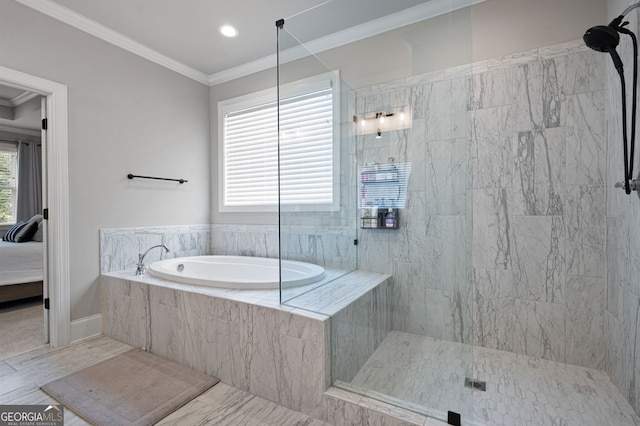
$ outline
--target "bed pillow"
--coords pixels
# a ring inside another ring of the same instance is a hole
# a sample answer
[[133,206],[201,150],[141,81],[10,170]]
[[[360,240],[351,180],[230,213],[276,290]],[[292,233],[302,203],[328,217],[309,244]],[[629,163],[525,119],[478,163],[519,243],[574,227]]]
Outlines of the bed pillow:
[[15,237],[15,242],[19,243],[31,241],[38,229],[38,222],[34,221],[32,222],[27,222],[18,232]]
[[16,242],[15,238],[18,233],[26,226],[26,222],[18,222],[6,231],[5,235],[3,237],[3,241],[14,242]]
[[38,223],[38,227],[36,232],[32,238],[33,241],[43,242],[43,229],[42,222],[43,218],[42,214],[37,214],[32,217],[28,222],[32,222],[36,221]]

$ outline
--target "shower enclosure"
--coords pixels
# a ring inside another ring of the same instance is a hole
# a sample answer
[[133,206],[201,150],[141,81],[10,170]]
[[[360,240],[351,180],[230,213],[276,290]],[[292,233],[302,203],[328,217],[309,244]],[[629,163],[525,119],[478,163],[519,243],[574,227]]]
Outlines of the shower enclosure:
[[[633,411],[618,409],[627,403],[606,376],[605,339],[606,276],[604,159],[604,60],[579,41],[473,62],[472,2],[422,2],[411,2],[411,15],[422,18],[382,33],[368,32],[367,22],[392,21],[408,11],[373,10],[363,15],[363,24],[343,29],[336,18],[336,33],[319,41],[305,30],[311,21],[323,21],[351,8],[346,0],[335,0],[278,24],[278,57],[281,150],[293,139],[304,140],[305,129],[297,125],[299,111],[293,100],[319,92],[312,78],[331,79],[332,119],[322,123],[333,128],[333,179],[332,202],[320,208],[280,201],[280,254],[283,259],[302,260],[324,266],[328,275],[317,286],[356,270],[390,274],[392,285],[388,299],[376,305],[354,302],[348,317],[331,318],[332,386],[456,424],[459,417],[462,424],[633,424]],[[301,289],[281,288],[281,302],[296,308]],[[367,358],[354,361],[353,355],[362,344],[373,348]],[[294,157],[281,153],[281,178]],[[346,45],[338,42],[348,31],[362,36]],[[382,328],[366,319],[377,314],[388,327]],[[605,399],[595,402],[585,389]]]
[[[356,313],[349,318],[332,319],[332,345],[342,352],[355,353],[343,336],[355,336],[351,345],[373,345],[373,355],[357,362],[334,350],[332,360],[332,385],[447,420],[450,411],[470,419],[472,390],[464,387],[465,378],[473,380],[472,361],[471,244],[472,210],[468,171],[469,165],[467,105],[469,101],[471,50],[469,11],[462,8],[425,21],[336,48],[330,55],[312,54],[294,33],[296,27],[302,31],[305,15],[287,19],[278,29],[279,55],[279,85],[285,93],[288,86],[318,74],[337,73],[340,77],[334,139],[338,156],[334,157],[334,169],[339,171],[339,203],[337,209],[305,212],[282,203],[280,211],[281,258],[309,261],[343,273],[356,269],[392,275],[392,291],[385,310],[389,326],[383,335]],[[289,136],[288,123],[294,122],[296,112],[287,110],[288,95],[281,93],[280,135],[283,146]],[[320,21],[337,7],[346,7],[346,2],[335,1],[310,11]],[[442,59],[441,46],[433,46],[434,22],[446,37],[442,40],[449,53]],[[282,302],[296,308],[296,289],[281,288]],[[388,222],[390,209],[396,222]],[[281,157],[281,167],[285,168],[286,159]],[[446,392],[432,392],[449,386]],[[450,73],[441,69],[450,64]],[[364,342],[356,336],[369,336]],[[299,259],[301,252],[310,257]],[[450,386],[450,381],[463,386]]]

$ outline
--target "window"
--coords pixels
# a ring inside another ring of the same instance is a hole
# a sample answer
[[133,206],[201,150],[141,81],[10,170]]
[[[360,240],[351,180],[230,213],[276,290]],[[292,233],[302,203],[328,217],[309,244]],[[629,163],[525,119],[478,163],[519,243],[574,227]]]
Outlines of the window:
[[[280,130],[280,194],[281,204],[289,210],[311,211],[336,210],[339,203],[338,136],[339,106],[340,97],[338,72],[334,71],[281,87]],[[276,211],[278,203],[278,180],[277,95],[274,89],[219,102],[219,209],[224,212],[261,211]]]
[[17,146],[14,144],[0,142],[0,223],[16,223],[16,218],[17,177]]

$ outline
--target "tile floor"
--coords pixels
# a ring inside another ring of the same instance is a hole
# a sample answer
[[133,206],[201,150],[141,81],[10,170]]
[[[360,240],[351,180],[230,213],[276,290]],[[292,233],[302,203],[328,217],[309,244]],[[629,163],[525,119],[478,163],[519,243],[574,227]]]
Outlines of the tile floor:
[[[58,349],[45,347],[0,360],[0,404],[37,404],[56,403],[51,397],[38,388],[43,384],[128,350],[132,347],[107,337],[99,337],[64,348]],[[227,385],[220,383],[161,421],[161,425],[178,425],[182,426],[211,424],[226,426],[249,425],[267,425],[280,426],[297,425],[322,426],[327,424]],[[88,425],[85,421],[68,410],[65,410],[65,426]]]
[[[544,360],[517,354],[439,340],[411,334],[392,331],[350,384],[343,384],[348,389],[362,391],[366,394],[393,402],[407,401],[406,408],[439,418],[445,417],[448,410],[462,414],[463,425],[520,426],[574,426],[623,426],[640,425],[640,419],[627,401],[602,371]],[[470,374],[477,379],[487,381],[487,391],[483,392],[463,387],[464,379]]]
[[[475,347],[467,346],[394,331],[386,339],[349,386],[359,389],[366,388],[369,395],[395,402],[400,398],[408,401],[407,407],[429,415],[443,415],[448,409],[463,414],[463,425],[518,425],[615,426],[640,425],[640,419],[603,372],[510,353]],[[128,350],[130,346],[106,337],[100,337],[60,349],[44,347],[0,360],[0,404],[41,404],[56,402],[38,388],[42,384]],[[220,383],[163,420],[160,425],[214,424],[219,425],[327,425],[322,422],[227,385]],[[487,392],[473,391],[460,385],[470,370],[474,377],[487,381]],[[87,425],[82,419],[67,410],[64,425]],[[428,425],[438,423],[429,418]]]

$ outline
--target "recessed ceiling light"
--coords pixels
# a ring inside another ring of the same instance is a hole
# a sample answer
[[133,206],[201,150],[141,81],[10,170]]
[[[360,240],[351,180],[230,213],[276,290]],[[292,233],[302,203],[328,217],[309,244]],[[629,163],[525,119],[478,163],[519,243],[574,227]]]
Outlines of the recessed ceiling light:
[[232,38],[238,36],[239,33],[237,29],[230,25],[224,25],[219,28],[220,33],[226,37]]

